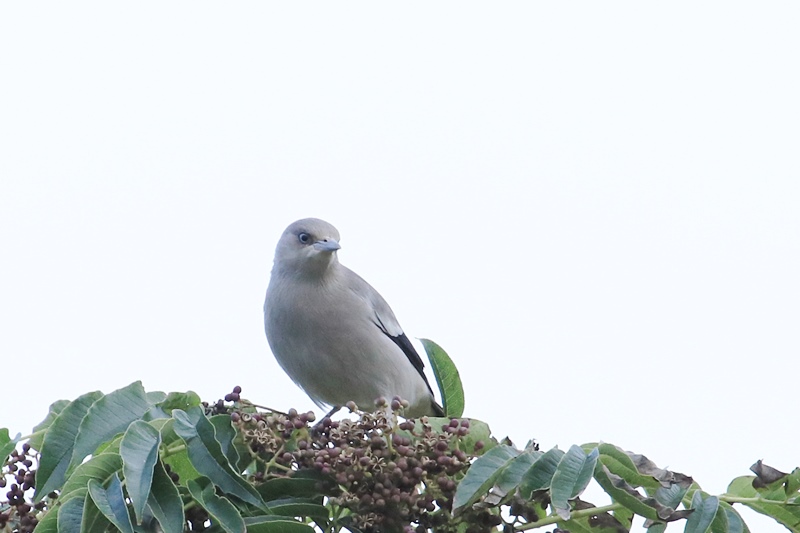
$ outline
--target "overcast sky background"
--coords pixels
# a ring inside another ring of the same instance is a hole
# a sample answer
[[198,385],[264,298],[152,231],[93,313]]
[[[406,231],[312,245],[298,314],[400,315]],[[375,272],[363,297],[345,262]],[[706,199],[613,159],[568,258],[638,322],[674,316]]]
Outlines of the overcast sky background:
[[[46,414],[49,403],[97,389],[107,392],[141,379],[148,390],[194,391],[213,401],[240,384],[248,400],[282,409],[315,407],[274,362],[263,333],[262,304],[277,238],[290,222],[310,215],[332,222],[343,236],[339,259],[369,281],[389,301],[409,336],[432,338],[457,362],[466,391],[467,415],[487,421],[498,437],[508,435],[520,446],[533,436],[546,448],[602,440],[648,456],[661,466],[692,475],[707,492],[719,493],[758,459],[787,472],[799,464],[796,394],[800,369],[800,8],[795,2],[437,3],[16,3],[0,6],[0,357],[5,372],[0,426],[24,434]],[[743,512],[753,532],[785,531],[781,527]]]

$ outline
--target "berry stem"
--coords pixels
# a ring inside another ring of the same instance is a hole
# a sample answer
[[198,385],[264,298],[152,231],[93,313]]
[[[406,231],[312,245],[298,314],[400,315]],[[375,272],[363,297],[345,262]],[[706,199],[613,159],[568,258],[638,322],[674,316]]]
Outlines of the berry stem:
[[[618,503],[615,503],[604,506],[574,511],[570,513],[570,519],[575,519],[594,516],[595,515],[624,508],[624,506]],[[524,531],[534,529],[563,521],[563,519],[557,515],[552,515],[535,522],[531,522],[515,528],[515,531]]]

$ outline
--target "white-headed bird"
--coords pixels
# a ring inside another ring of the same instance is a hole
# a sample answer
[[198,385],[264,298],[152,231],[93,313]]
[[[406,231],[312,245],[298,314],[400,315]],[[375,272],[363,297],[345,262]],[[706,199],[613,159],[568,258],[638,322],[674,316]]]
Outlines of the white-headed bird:
[[443,415],[442,408],[436,403],[430,386],[423,372],[424,364],[402,329],[388,304],[378,292],[359,276],[338,262],[339,234],[335,227],[323,220],[309,218],[294,222],[285,230],[278,243],[264,307],[266,333],[270,347],[278,362],[294,382],[300,386],[316,404],[340,407],[353,400],[361,409],[372,409],[377,398],[390,400],[397,396],[410,402],[404,413],[408,417]]

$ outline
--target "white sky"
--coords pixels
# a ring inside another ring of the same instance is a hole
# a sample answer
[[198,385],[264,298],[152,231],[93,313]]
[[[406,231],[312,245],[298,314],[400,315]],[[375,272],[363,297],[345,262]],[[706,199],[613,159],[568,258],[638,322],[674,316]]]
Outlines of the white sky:
[[[250,400],[280,408],[314,406],[275,364],[264,338],[261,309],[276,240],[288,223],[312,215],[336,224],[343,237],[339,258],[383,293],[410,336],[432,338],[458,363],[467,393],[467,415],[488,421],[498,436],[508,435],[520,445],[534,436],[547,448],[601,440],[647,455],[660,465],[692,475],[707,491],[719,493],[758,459],[787,472],[799,464],[796,397],[800,349],[800,7],[794,2],[432,3],[7,3],[0,7],[0,349],[5,380],[0,425],[25,433],[43,417],[50,402],[97,389],[107,392],[141,378],[148,390],[193,390],[212,401],[239,385]],[[772,522],[745,515],[754,532],[784,531]]]

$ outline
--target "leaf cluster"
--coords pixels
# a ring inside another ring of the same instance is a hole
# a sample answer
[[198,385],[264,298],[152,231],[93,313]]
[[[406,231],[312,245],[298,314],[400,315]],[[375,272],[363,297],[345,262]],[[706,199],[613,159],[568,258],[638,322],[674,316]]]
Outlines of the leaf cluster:
[[[352,406],[349,417],[316,421],[314,413],[282,412],[258,407],[242,399],[238,387],[223,400],[208,405],[193,393],[146,392],[139,381],[107,395],[97,391],[51,405],[49,413],[27,438],[13,437],[0,428],[0,459],[4,460],[0,486],[7,489],[0,503],[0,531],[25,533],[144,532],[179,533],[193,531],[244,533],[323,531],[476,533],[494,531],[512,532],[544,528],[564,533],[621,533],[631,531],[635,517],[643,517],[648,533],[658,533],[677,527],[688,533],[749,533],[735,506],[744,505],[773,518],[791,531],[800,531],[800,468],[787,474],[758,462],[752,467],[754,475],[735,478],[724,495],[709,495],[689,476],[658,467],[645,457],[603,442],[543,451],[533,441],[521,450],[507,440],[496,441],[483,421],[460,418],[464,394],[454,366],[442,349],[429,341],[424,345],[432,357],[448,418],[403,419],[403,400],[380,401],[374,413]],[[582,498],[591,482],[600,486],[610,499],[608,504],[595,505]]]

